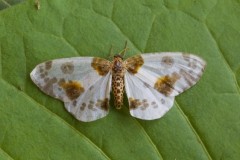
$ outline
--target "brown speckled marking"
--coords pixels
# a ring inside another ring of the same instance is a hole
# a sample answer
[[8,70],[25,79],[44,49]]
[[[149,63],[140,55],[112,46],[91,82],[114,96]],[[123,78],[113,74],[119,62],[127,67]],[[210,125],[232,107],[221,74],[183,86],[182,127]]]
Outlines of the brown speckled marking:
[[139,99],[135,99],[131,97],[129,99],[129,108],[131,109],[135,109],[139,107],[141,104],[142,106],[142,104]]
[[66,82],[66,80],[62,78],[58,81],[58,85],[60,86]]
[[91,64],[92,67],[97,71],[99,75],[103,76],[107,74],[109,72],[111,63],[108,61],[102,58],[98,58],[97,57],[93,58],[93,60]]
[[174,59],[170,56],[164,56],[163,58],[162,56],[161,65],[162,65],[167,68],[168,68],[172,67],[174,63]]
[[161,99],[161,103],[164,104],[165,104],[165,100],[163,99]]
[[93,88],[94,90],[94,85],[90,86],[92,87],[89,87],[90,92]]
[[45,78],[45,74],[41,73],[40,76],[40,78],[43,78],[41,79]]
[[45,62],[45,69],[48,70],[52,68],[52,61],[49,61]]
[[156,102],[154,101],[150,103],[152,104],[150,105],[156,105]]
[[144,61],[142,57],[140,56],[142,55],[138,55],[131,57],[127,59],[124,63],[125,63],[126,68],[128,71],[129,72],[133,74],[136,74],[140,68],[144,63]]
[[123,77],[119,80],[117,80],[117,76],[113,76],[112,82],[112,86],[114,97],[115,107],[118,109],[120,109],[123,103],[123,99],[124,87],[124,81]]
[[39,72],[42,73],[44,72],[43,66],[39,66]]
[[124,78],[125,70],[122,57],[119,55],[115,55],[114,57],[112,69],[112,86],[114,97],[115,108],[120,109],[123,104],[123,100],[124,86]]
[[179,74],[174,72],[172,75],[167,75],[163,77],[158,78],[157,82],[155,83],[154,88],[160,92],[161,93],[167,96],[169,96],[172,92],[174,87],[173,86],[178,79],[180,79],[180,75]]
[[87,109],[94,110],[92,111],[96,110],[94,107],[93,103],[89,103],[87,107],[89,108]]
[[81,112],[82,111],[86,108],[87,104],[83,102],[81,106],[80,107]]
[[145,82],[144,81],[143,86],[147,88],[151,88],[151,86]]
[[145,109],[150,105],[148,103],[144,103],[143,106]]
[[94,103],[89,103],[88,105],[88,109],[95,111],[97,109],[95,108],[94,107]]
[[49,80],[49,78],[47,76],[45,79],[44,77],[44,81],[46,84]]
[[201,75],[199,75],[198,74],[198,78],[195,78],[189,73],[186,71],[182,69],[181,68],[180,73],[183,77],[186,82],[187,82],[189,86],[192,86],[198,79],[199,78],[200,78]]
[[69,74],[73,73],[74,69],[74,65],[73,62],[67,62],[61,65],[61,71],[65,74]]
[[71,81],[69,82],[65,82],[64,84],[64,81],[61,85],[61,86],[65,91],[67,96],[70,100],[74,100],[78,98],[84,91],[84,89],[81,84],[80,82],[75,81]]
[[86,103],[82,103],[81,107],[80,105],[80,110],[83,111],[86,107]]
[[77,105],[77,101],[75,99],[72,103],[73,106],[76,106]]
[[145,99],[143,99],[142,102],[141,110],[146,110],[147,108],[148,106],[149,108],[149,104],[147,100]]
[[46,81],[45,85],[41,87],[44,92],[54,97],[55,97],[55,94],[53,92],[53,84],[57,82],[57,78],[55,77],[53,78],[47,80],[49,81]]
[[157,108],[158,106],[156,102],[154,101],[152,101],[151,104],[153,107],[153,108]]
[[188,62],[190,61],[190,54],[186,53],[183,53],[182,55],[184,60]]
[[197,62],[198,61],[194,60],[190,62],[189,61],[188,65],[190,68],[195,69],[197,68]]
[[99,107],[103,110],[108,111],[109,107],[109,102],[108,98],[103,99],[105,100],[101,100],[99,99],[95,105],[97,107]]

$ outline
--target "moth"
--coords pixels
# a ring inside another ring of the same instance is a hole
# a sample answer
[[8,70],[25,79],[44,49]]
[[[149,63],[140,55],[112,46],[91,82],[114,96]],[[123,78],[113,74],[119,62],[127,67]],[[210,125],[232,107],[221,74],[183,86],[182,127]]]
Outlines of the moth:
[[149,53],[139,54],[123,60],[127,47],[122,52],[115,54],[112,61],[97,57],[77,57],[57,59],[45,62],[38,65],[34,68],[30,75],[33,82],[45,93],[64,102],[65,108],[75,117],[80,121],[89,122],[105,117],[109,112],[109,103],[111,89],[114,96],[114,105],[119,110],[123,104],[123,94],[125,89],[128,98],[130,113],[133,117],[146,120],[153,120],[162,117],[173,105],[175,97],[195,84],[199,80],[203,73],[206,63],[203,59],[195,55],[178,52]]

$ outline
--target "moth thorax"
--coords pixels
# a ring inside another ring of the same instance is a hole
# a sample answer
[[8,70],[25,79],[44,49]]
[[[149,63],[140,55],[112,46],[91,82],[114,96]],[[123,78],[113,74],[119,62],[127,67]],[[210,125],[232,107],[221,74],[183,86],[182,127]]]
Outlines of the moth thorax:
[[115,57],[113,62],[113,66],[112,69],[113,73],[118,74],[122,74],[120,73],[124,72],[124,67],[122,58],[118,57]]
[[119,109],[120,109],[123,104],[123,100],[124,86],[124,77],[120,75],[116,75],[118,74],[114,75],[113,74],[112,81],[112,88],[114,96],[114,103],[116,108]]

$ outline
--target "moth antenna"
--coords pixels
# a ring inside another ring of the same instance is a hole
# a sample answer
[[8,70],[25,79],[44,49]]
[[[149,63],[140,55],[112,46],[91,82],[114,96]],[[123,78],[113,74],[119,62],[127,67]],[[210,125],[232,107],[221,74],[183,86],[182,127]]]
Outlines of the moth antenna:
[[127,40],[126,40],[124,49],[118,54],[121,55],[123,57],[124,57],[126,52],[129,48],[127,46],[127,42],[128,44]]
[[113,45],[111,43],[111,48],[110,49],[108,58],[111,59],[113,59],[114,55],[113,50]]

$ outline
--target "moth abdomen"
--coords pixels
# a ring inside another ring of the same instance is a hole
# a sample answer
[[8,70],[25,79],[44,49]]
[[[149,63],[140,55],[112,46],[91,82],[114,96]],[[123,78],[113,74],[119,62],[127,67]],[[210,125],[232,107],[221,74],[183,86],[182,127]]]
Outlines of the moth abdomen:
[[124,77],[119,75],[115,75],[114,77],[113,75],[112,83],[112,87],[114,96],[114,100],[115,106],[117,109],[120,109],[123,104],[123,100],[124,86]]

